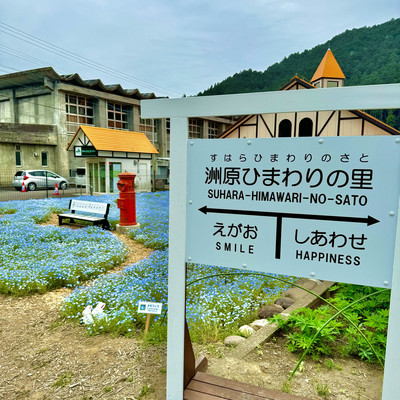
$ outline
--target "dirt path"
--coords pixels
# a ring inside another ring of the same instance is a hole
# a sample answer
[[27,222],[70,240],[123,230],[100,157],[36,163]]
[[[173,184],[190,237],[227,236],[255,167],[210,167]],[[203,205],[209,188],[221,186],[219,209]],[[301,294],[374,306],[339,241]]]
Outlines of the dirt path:
[[[0,400],[38,400],[77,399],[81,400],[114,399],[165,399],[165,378],[166,348],[161,346],[144,349],[140,341],[134,339],[114,338],[104,335],[92,337],[85,336],[85,329],[72,323],[68,324],[59,320],[58,313],[63,297],[69,294],[72,290],[60,289],[41,295],[15,298],[0,295]],[[125,262],[113,270],[114,273],[149,255],[152,251],[125,237],[118,236],[129,248],[130,252]],[[57,223],[52,219],[48,223]]]
[[[166,346],[143,348],[140,340],[113,337],[106,335],[91,337],[85,335],[85,328],[58,320],[58,313],[63,297],[72,292],[66,288],[39,295],[16,298],[0,295],[0,400],[57,400],[61,399],[94,400],[100,399],[127,400],[165,400],[166,370]],[[339,357],[333,358],[334,368],[329,368],[323,363],[306,361],[303,370],[294,379],[290,387],[291,393],[315,399],[350,400],[377,400],[381,399],[382,372],[378,367],[352,359]],[[278,338],[257,349],[244,360],[229,359],[229,350],[222,345],[195,346],[196,354],[206,354],[209,359],[209,373],[279,390],[299,358],[287,351],[282,340]],[[131,249],[127,260],[111,272],[117,272],[149,255],[152,251],[123,236],[118,237]],[[58,224],[57,220],[53,218],[48,224]]]
[[67,324],[58,320],[58,313],[61,296],[67,291],[62,290],[40,295],[18,298],[10,298],[0,295],[0,341],[1,345],[0,374],[0,399],[8,400],[19,399],[41,400],[52,399],[138,399],[141,391],[146,391],[146,387],[154,388],[155,392],[148,395],[145,399],[164,399],[163,391],[165,378],[165,351],[163,347],[143,349],[135,339],[113,338],[105,335],[93,337],[85,337],[84,328],[73,324]]

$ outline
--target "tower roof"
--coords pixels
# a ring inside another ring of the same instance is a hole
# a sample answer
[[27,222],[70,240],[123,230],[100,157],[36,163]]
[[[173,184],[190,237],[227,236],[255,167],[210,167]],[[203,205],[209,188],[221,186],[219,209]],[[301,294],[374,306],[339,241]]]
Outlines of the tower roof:
[[312,83],[317,80],[322,78],[326,78],[345,79],[345,75],[343,73],[332,52],[329,48],[314,74],[311,80]]

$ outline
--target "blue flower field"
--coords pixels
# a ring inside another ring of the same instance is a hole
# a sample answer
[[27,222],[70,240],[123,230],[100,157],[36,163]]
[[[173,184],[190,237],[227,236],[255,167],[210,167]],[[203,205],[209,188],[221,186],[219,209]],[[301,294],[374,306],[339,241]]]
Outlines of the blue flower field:
[[[122,243],[111,233],[95,227],[88,227],[75,230],[40,224],[48,219],[50,215],[67,209],[69,199],[55,199],[0,202],[0,293],[8,295],[23,295],[51,290],[60,287],[75,287],[73,293],[66,298],[60,314],[68,319],[81,322],[82,312],[89,304],[94,308],[99,301],[105,303],[106,318],[95,319],[95,323],[87,326],[88,334],[108,332],[129,336],[143,329],[146,315],[137,313],[138,301],[162,302],[164,311],[153,326],[153,331],[163,330],[166,324],[167,304],[168,248],[168,220],[169,192],[141,193],[136,194],[137,218],[142,228],[131,232],[131,237],[147,247],[155,249],[149,258],[127,267],[120,273],[103,273],[122,262],[127,251]],[[187,280],[189,284],[187,290],[187,319],[192,332],[200,340],[203,333],[214,331],[216,338],[222,330],[236,331],[238,325],[254,318],[254,313],[259,305],[277,297],[286,285],[267,276],[243,275],[216,276],[211,279],[200,278],[235,271],[216,267],[192,264],[188,266]],[[111,203],[109,218],[112,228],[119,222],[119,211],[116,205],[116,194],[93,197],[82,195],[82,199]],[[92,280],[89,285],[84,285],[85,280]]]
[[0,269],[0,293],[8,295],[24,295],[34,293],[41,293],[60,287],[75,287],[85,280],[92,279],[100,274],[121,263],[125,258],[127,251],[124,246],[114,235],[99,228],[89,227],[77,230],[66,229],[53,226],[41,226],[40,223],[45,222],[51,214],[68,208],[69,199],[50,199],[42,200],[13,201],[0,203]]

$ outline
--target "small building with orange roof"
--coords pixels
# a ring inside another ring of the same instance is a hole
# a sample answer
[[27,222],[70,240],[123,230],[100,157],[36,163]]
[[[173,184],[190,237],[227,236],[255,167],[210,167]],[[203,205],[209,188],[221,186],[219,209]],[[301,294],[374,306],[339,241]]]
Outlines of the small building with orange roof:
[[[368,114],[360,110],[300,112],[248,115],[244,116],[218,137],[221,138],[252,138],[297,137],[342,136],[399,135],[399,131],[380,121]],[[328,90],[333,87],[343,87],[345,76],[331,50],[329,48],[315,72],[309,83],[296,75],[279,90],[298,90],[309,89]]]
[[93,192],[100,193],[118,193],[117,187],[118,175],[122,172],[130,172],[136,174],[135,183],[135,190],[139,192],[146,191],[150,191],[152,187],[151,177],[152,157],[159,153],[144,133],[103,128],[81,125],[78,129],[68,145],[67,150],[73,153],[74,158],[84,159],[86,164],[86,188],[92,187]]

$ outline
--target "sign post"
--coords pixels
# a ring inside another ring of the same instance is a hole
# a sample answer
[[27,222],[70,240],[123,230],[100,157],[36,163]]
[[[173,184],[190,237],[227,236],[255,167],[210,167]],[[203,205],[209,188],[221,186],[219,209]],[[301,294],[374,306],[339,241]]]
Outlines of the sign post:
[[[225,267],[250,269],[259,271],[388,288],[391,287],[400,182],[400,139],[388,136],[367,137],[276,139],[190,140],[188,144],[188,171],[187,258],[194,262]],[[199,236],[201,240],[190,240]]]
[[145,313],[147,314],[146,318],[145,331],[145,335],[147,335],[149,328],[150,323],[151,315],[154,314],[160,315],[162,311],[162,303],[148,302],[139,301],[138,308],[138,313]]
[[[382,85],[218,96],[149,100],[142,101],[142,118],[171,118],[171,169],[168,316],[167,400],[183,399],[183,382],[186,261],[209,263],[297,275],[305,274],[326,279],[335,279],[346,273],[349,282],[392,288],[383,392],[382,400],[397,398],[400,375],[400,347],[396,344],[400,321],[400,229],[397,222],[399,173],[398,156],[400,145],[393,136],[387,139],[393,142],[384,146],[394,158],[387,159],[367,146],[370,138],[358,138],[360,147],[349,140],[353,160],[358,160],[350,167],[341,165],[340,156],[347,154],[347,148],[323,138],[310,138],[311,151],[301,148],[304,163],[309,159],[308,153],[320,160],[313,167],[280,165],[278,177],[270,164],[263,164],[262,169],[255,165],[260,156],[270,156],[269,146],[275,146],[276,139],[268,139],[266,147],[259,151],[260,139],[248,138],[246,143],[227,140],[213,140],[214,152],[198,141],[188,140],[188,117],[195,117],[271,113],[366,109],[400,108],[400,84]],[[213,155],[235,157],[235,164],[240,162],[241,154],[250,154],[249,150],[243,151],[243,146],[255,147],[251,154],[255,160],[245,166],[238,164],[233,167],[241,170],[224,170],[231,165],[212,165]],[[289,154],[301,155],[295,151],[305,139],[284,139]],[[203,258],[190,238],[213,250],[213,256]],[[219,183],[219,172],[240,187],[230,190]],[[286,190],[265,187],[264,179],[277,180]],[[384,259],[375,257],[376,264],[373,268],[367,257],[374,256],[375,245]],[[289,271],[283,262],[288,256],[295,260],[296,267]],[[331,164],[332,168],[322,165],[329,158],[323,154],[335,155],[337,164]],[[368,167],[360,164],[366,160],[362,153],[373,156]],[[202,234],[190,235],[194,223],[202,230]],[[268,254],[268,265],[261,264],[259,254]],[[301,209],[292,210],[284,204],[292,204],[301,204]],[[281,147],[272,153],[284,158]],[[191,187],[194,178],[200,189]],[[385,167],[395,159],[396,166]],[[221,202],[223,195],[229,204]],[[359,193],[355,193],[358,179]],[[247,187],[261,185],[253,190]],[[385,184],[379,182],[383,176]],[[260,203],[263,207],[253,205]]]

